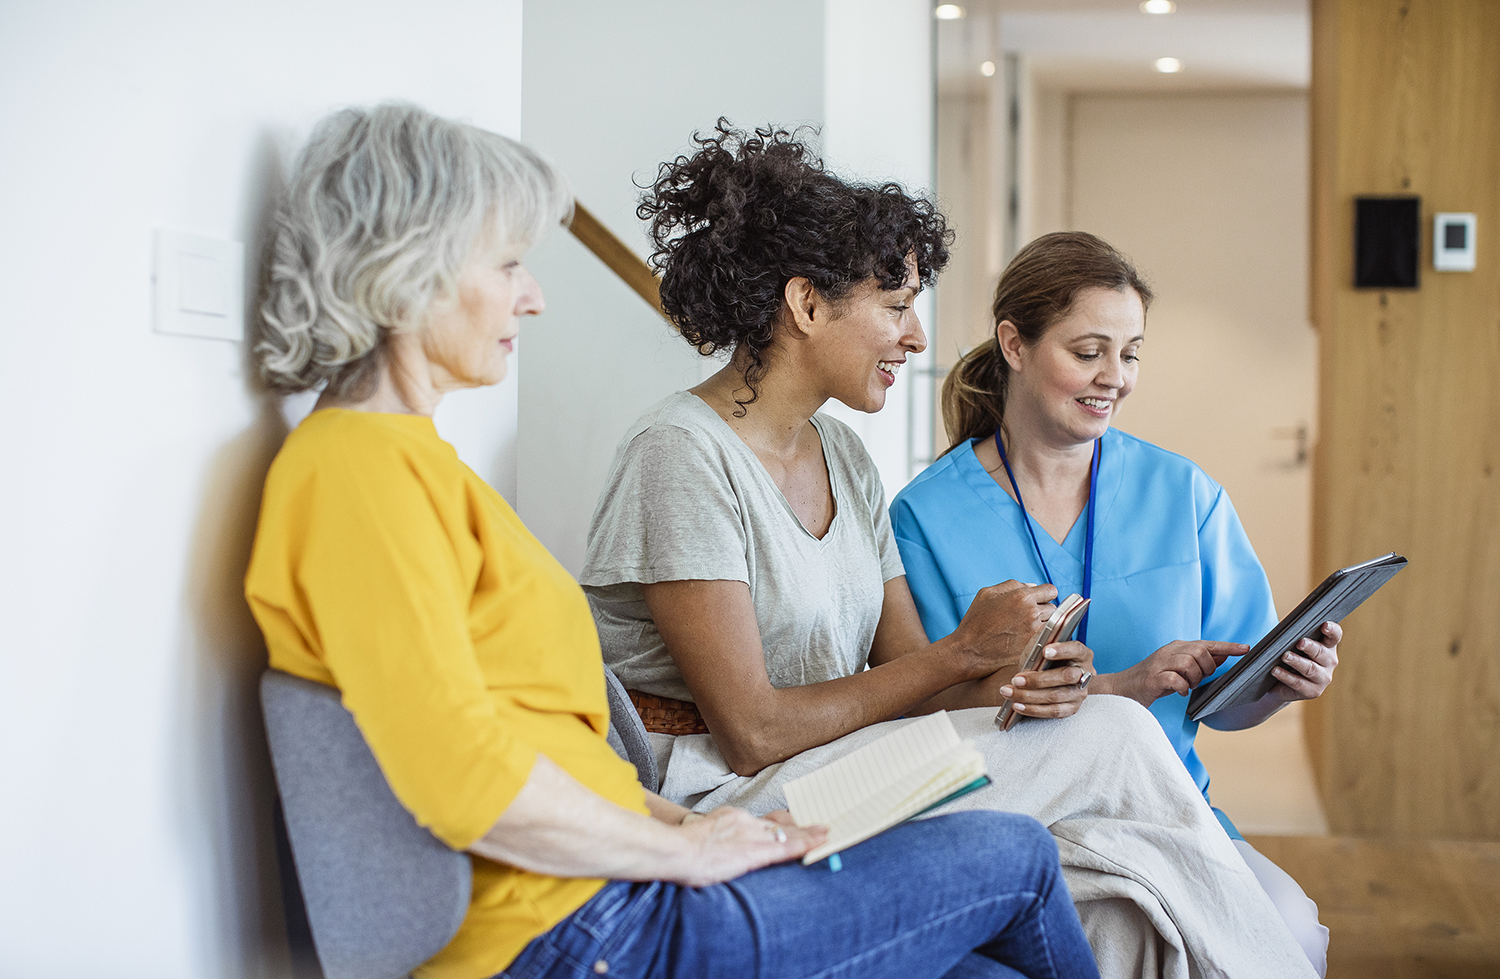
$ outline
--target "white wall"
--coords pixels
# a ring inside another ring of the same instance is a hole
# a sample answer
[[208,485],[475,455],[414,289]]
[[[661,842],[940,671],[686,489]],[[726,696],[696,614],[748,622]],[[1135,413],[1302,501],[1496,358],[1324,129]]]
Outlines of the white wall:
[[[659,163],[687,150],[694,130],[710,130],[721,114],[740,127],[821,123],[823,27],[820,4],[791,0],[745,4],[724,0],[654,0],[649,4],[622,4],[611,0],[581,0],[567,4],[535,4],[527,8],[523,135],[567,171],[579,200],[643,257],[648,253],[643,224],[634,215],[639,188],[653,178]],[[544,315],[524,325],[516,362],[520,386],[518,510],[530,529],[574,575],[582,567],[587,527],[615,449],[629,424],[652,403],[701,379],[701,358],[658,315],[569,234],[555,235],[532,253],[527,263],[540,282],[549,307]]]
[[[838,171],[866,181],[897,180],[913,193],[931,193],[934,181],[935,77],[933,63],[933,4],[920,0],[826,0],[825,120],[824,143],[827,162]],[[823,410],[851,425],[862,438],[880,472],[888,500],[924,466],[931,453],[933,391],[931,369],[935,354],[930,350],[910,357],[895,386],[888,391],[884,408],[877,414],[862,414],[833,401]],[[931,292],[923,292],[914,308],[925,325],[932,322],[934,307]]]
[[1043,234],[1069,228],[1066,215],[1070,191],[1068,187],[1071,96],[1069,92],[1048,85],[1031,70],[1029,59],[1022,56],[1021,153],[1019,239],[1023,244]]
[[1304,595],[1309,583],[1310,471],[1297,463],[1293,429],[1314,424],[1317,341],[1307,319],[1307,100],[1304,92],[1180,95],[1076,94],[1072,98],[1070,226],[1097,233],[1130,255],[1148,276],[1159,296],[1150,313],[1138,387],[1121,409],[1119,427],[1193,459],[1228,490],[1267,571],[1281,612],[1289,611]]
[[[210,7],[181,0],[137,0],[130,4],[64,2],[0,6],[0,285],[7,299],[0,335],[0,409],[9,420],[0,507],[0,869],[0,976],[33,979],[98,975],[201,979],[287,974],[269,828],[270,781],[253,686],[265,655],[240,593],[265,468],[306,399],[284,407],[251,383],[242,344],[156,335],[151,330],[151,238],[157,226],[246,243],[246,279],[252,281],[268,205],[309,125],[336,106],[401,97],[512,135],[522,132],[521,0],[433,0],[419,8],[389,0],[226,0]],[[827,64],[841,64],[826,110],[830,138],[855,168],[925,180],[929,109],[925,2],[739,3],[663,0],[649,12],[595,0],[584,5],[528,4],[526,74],[526,134],[568,168],[584,200],[629,240],[639,244],[630,182],[723,112],[740,122],[822,120]],[[615,440],[640,407],[699,376],[695,356],[567,236],[558,233],[535,256],[552,311],[527,325],[515,374],[534,397],[520,407],[531,442],[515,448],[517,384],[449,399],[437,422],[468,462],[519,503],[547,542],[576,569],[584,527]],[[828,26],[852,32],[824,53]]]
[[[937,320],[932,351],[938,364],[946,371],[969,349],[992,333],[990,312],[992,291],[1000,270],[995,266],[1000,254],[999,199],[1004,196],[1002,185],[992,179],[995,141],[992,136],[992,102],[1003,95],[994,84],[945,90],[940,94],[938,132],[939,143],[937,183],[940,203],[956,234],[949,265],[936,288]],[[944,437],[940,449],[948,445]]]
[[[586,0],[566,6],[537,5],[527,10],[523,134],[567,170],[581,201],[644,257],[645,232],[634,214],[639,182],[650,181],[659,162],[690,149],[689,136],[726,114],[736,125],[825,123],[822,142],[830,166],[867,179],[900,178],[921,189],[930,183],[932,92],[928,36],[930,9],[918,0],[830,0],[825,5],[793,0],[745,4],[722,0],[654,0],[649,9],[602,0]],[[640,412],[669,393],[696,384],[709,366],[658,317],[569,235],[556,235],[527,259],[547,295],[547,313],[524,327],[516,361],[521,390],[518,509],[532,530],[574,574],[582,566],[587,526],[618,440]],[[841,411],[862,432],[888,483],[898,488],[907,479],[909,367],[879,417]]]
[[[234,0],[208,5],[180,1],[8,3],[0,8],[0,290],[7,299],[0,334],[0,417],[8,418],[0,499],[0,915],[0,976],[30,979],[95,976],[204,979],[286,973],[269,831],[270,785],[253,685],[265,657],[240,593],[262,478],[284,430],[277,408],[247,380],[245,352],[238,344],[158,335],[151,330],[151,231],[161,226],[245,243],[253,266],[269,200],[282,182],[287,154],[313,122],[335,106],[402,97],[512,135],[520,132],[520,0],[434,0],[420,7],[382,0]],[[439,425],[481,472],[504,487],[515,416],[513,387],[446,405]]]

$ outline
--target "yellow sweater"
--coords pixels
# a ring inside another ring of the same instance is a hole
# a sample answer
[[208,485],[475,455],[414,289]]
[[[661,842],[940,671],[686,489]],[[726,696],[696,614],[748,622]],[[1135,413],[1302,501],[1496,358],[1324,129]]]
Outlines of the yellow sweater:
[[[586,599],[578,585],[524,526],[507,503],[459,459],[426,417],[330,409],[313,412],[287,439],[268,474],[245,591],[275,668],[338,688],[398,799],[434,834],[456,850],[470,846],[492,826],[526,781],[539,752],[603,797],[638,812],[647,812],[635,771],[606,744],[608,714],[598,639]],[[551,878],[473,856],[474,884],[469,914],[451,944],[417,972],[425,979],[480,979],[504,969],[527,944],[578,908],[603,886],[601,879]]]

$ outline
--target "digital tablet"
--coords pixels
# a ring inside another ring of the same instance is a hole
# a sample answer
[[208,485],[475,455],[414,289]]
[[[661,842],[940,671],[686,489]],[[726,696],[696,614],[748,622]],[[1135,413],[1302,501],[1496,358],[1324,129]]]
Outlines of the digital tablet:
[[1285,652],[1292,649],[1304,638],[1315,637],[1325,621],[1339,622],[1406,566],[1408,559],[1393,553],[1333,572],[1228,671],[1201,686],[1191,694],[1187,714],[1192,721],[1224,709],[1254,702],[1270,691],[1278,681],[1271,673]]
[[[1034,638],[1027,654],[1023,657],[1017,672],[1029,672],[1039,669],[1049,669],[1061,664],[1055,660],[1043,664],[1043,656],[1046,645],[1056,642],[1069,641],[1088,608],[1090,601],[1074,593],[1060,603]],[[1023,714],[1014,711],[1011,700],[1006,699],[995,719],[996,726],[1003,731],[1008,730]]]

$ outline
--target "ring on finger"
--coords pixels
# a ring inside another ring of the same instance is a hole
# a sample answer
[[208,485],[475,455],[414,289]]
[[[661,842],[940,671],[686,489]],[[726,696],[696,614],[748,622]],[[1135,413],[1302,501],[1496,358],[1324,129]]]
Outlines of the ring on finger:
[[1085,671],[1077,684],[1077,685],[1081,691],[1086,691],[1088,685],[1094,674],[1091,672]]
[[777,843],[785,843],[787,840],[787,835],[782,827],[778,825],[772,824],[766,827],[771,833]]

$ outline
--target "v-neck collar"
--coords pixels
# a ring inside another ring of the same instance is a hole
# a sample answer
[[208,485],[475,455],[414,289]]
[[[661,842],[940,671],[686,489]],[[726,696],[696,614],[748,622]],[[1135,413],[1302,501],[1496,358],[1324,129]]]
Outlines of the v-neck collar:
[[711,405],[690,391],[683,391],[684,395],[690,398],[717,421],[727,435],[727,440],[744,453],[753,465],[752,469],[781,502],[783,510],[797,530],[809,540],[820,546],[828,544],[839,526],[843,510],[841,481],[831,459],[828,436],[822,421],[816,414],[809,419],[817,433],[834,504],[834,515],[821,539],[807,529],[758,456]]
[[[1029,541],[1027,521],[1031,520],[1036,530],[1037,543],[1047,564],[1068,581],[1081,582],[1083,571],[1083,549],[1081,540],[1086,531],[1087,508],[1081,511],[1062,543],[1058,542],[1027,514],[979,462],[974,452],[975,439],[953,449],[955,468],[966,486],[1007,526],[1023,541]],[[1103,538],[1112,506],[1121,485],[1123,473],[1119,437],[1112,427],[1103,436],[1104,444],[1100,464],[1096,497],[1095,539]],[[1095,554],[1095,576],[1099,574],[1100,554]],[[1031,563],[1035,564],[1035,553],[1026,547]],[[1040,566],[1033,569],[1038,576],[1045,574]]]

